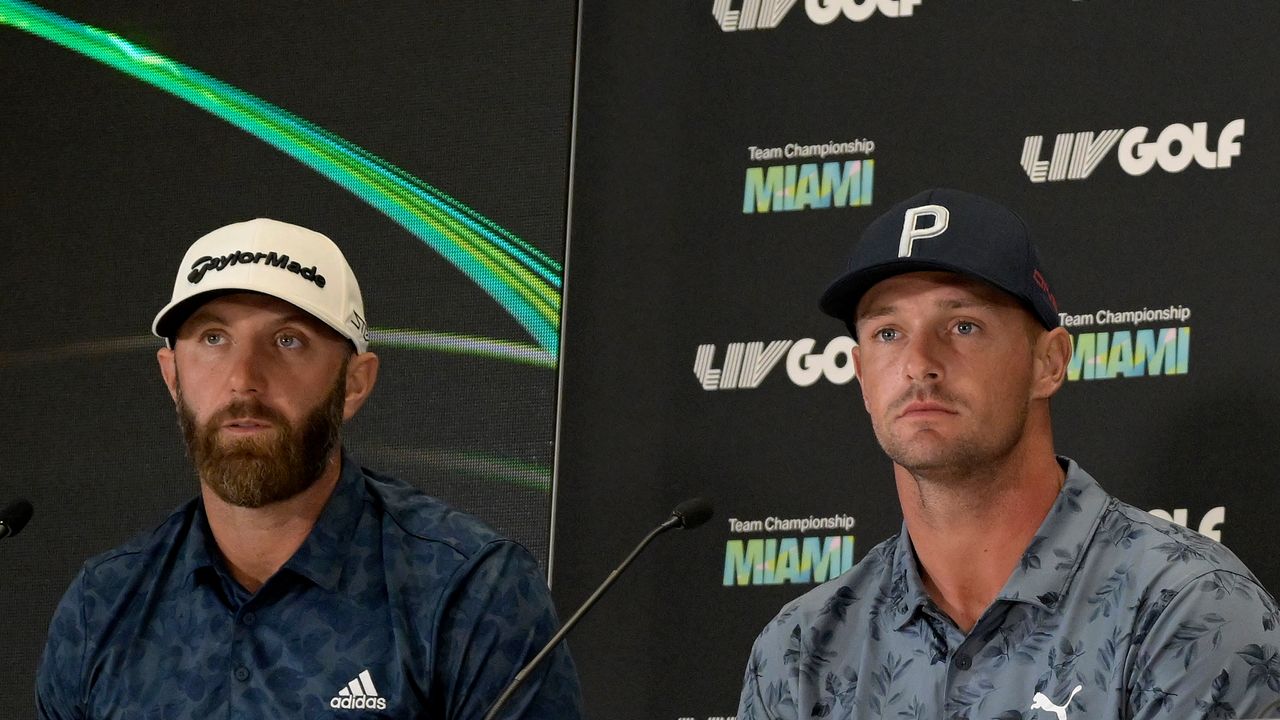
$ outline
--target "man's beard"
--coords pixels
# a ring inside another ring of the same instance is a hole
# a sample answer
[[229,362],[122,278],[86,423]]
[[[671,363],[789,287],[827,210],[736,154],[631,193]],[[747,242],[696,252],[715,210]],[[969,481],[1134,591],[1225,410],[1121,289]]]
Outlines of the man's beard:
[[[257,508],[289,499],[308,489],[319,479],[339,441],[345,401],[345,360],[327,397],[295,427],[279,412],[263,404],[255,397],[235,400],[213,414],[205,424],[200,424],[183,398],[180,381],[177,385],[178,420],[191,457],[201,480],[220,498],[231,505],[248,508]],[[272,430],[251,437],[220,440],[220,429],[225,422],[238,418],[254,418],[272,423]]]

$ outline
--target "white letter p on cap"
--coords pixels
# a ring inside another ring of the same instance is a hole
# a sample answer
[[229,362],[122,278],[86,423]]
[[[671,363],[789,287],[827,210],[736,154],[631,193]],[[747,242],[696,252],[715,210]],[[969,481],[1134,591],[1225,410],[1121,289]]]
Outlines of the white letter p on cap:
[[[945,207],[938,205],[927,205],[908,209],[905,215],[898,253],[898,257],[911,257],[915,240],[936,237],[946,231],[949,221],[949,211]],[[923,227],[916,227],[918,218],[927,217],[932,218],[932,223]]]

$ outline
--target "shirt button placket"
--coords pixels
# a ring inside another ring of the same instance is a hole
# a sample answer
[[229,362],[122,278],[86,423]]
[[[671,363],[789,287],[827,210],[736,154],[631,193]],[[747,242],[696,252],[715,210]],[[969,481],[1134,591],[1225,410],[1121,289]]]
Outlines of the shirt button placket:
[[[256,623],[256,617],[253,612],[242,609],[238,616],[238,623],[240,629],[235,630],[236,641],[235,645],[239,647],[252,646],[250,628]],[[242,663],[235,666],[232,672],[233,678],[240,683],[247,684],[250,680],[252,674],[247,664]],[[237,704],[244,701],[242,696],[236,699],[232,704]]]

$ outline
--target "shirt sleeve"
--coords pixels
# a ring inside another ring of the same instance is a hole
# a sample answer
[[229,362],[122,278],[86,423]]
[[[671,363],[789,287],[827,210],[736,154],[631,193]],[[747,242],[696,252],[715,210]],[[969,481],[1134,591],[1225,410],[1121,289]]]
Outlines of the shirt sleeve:
[[[508,541],[494,541],[458,571],[444,600],[436,640],[438,647],[434,684],[443,699],[444,717],[453,720],[480,720],[517,673],[538,653],[559,627],[549,590],[535,561],[521,545]],[[580,720],[582,715],[579,682],[566,645],[562,642],[525,681],[498,716],[504,720]]]
[[85,575],[83,570],[63,596],[56,610],[50,626],[46,644],[37,673],[36,684],[36,712],[38,720],[80,720],[85,717],[83,703],[83,663],[86,639],[83,602]]
[[1146,634],[1139,642],[1127,690],[1134,720],[1276,717],[1280,712],[1280,611],[1273,597],[1250,576],[1219,569],[1197,578],[1178,591],[1166,591],[1142,617],[1140,633]]
[[798,671],[797,661],[803,651],[800,645],[800,629],[796,623],[786,621],[789,613],[785,612],[770,622],[754,642],[745,673],[737,716],[737,720],[795,720],[799,717],[792,691],[794,684],[792,680]]

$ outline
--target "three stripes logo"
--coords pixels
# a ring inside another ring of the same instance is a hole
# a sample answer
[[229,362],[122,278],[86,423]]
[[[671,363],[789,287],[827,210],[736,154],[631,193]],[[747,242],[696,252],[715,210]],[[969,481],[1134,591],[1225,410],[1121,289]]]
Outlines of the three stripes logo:
[[357,677],[353,679],[330,700],[330,707],[337,709],[358,709],[385,710],[387,706],[386,700],[378,695],[369,671],[365,669]]
[[698,346],[693,370],[704,390],[750,389],[757,388],[794,342],[787,340],[776,340],[766,345],[762,342],[730,343],[726,349],[723,367],[713,368],[716,351],[715,344],[706,344]]
[[1061,133],[1055,138],[1051,161],[1040,160],[1044,140],[1041,135],[1025,137],[1021,163],[1030,180],[1035,183],[1068,179],[1084,179],[1089,177],[1124,133],[1123,129],[1112,129],[1095,134],[1091,132]]
[[744,0],[740,9],[731,9],[731,0],[715,0],[713,7],[713,14],[723,31],[730,32],[739,30],[770,29],[777,26],[796,2],[796,0]]

